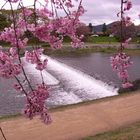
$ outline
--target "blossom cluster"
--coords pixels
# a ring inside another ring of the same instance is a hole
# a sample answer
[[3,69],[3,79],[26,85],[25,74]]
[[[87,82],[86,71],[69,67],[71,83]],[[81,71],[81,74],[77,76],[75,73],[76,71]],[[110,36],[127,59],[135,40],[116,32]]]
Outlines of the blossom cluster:
[[24,111],[23,109],[23,114],[28,118],[33,119],[34,116],[39,115],[40,115],[40,119],[45,123],[47,124],[51,123],[51,118],[46,107],[45,106],[45,101],[49,96],[48,89],[47,91],[47,86],[43,84],[42,85],[38,85],[34,91],[30,91],[28,94],[27,98],[27,102]]
[[119,78],[122,79],[122,84],[123,88],[126,88],[131,86],[133,85],[129,82],[128,77],[129,77],[127,69],[127,67],[128,69],[131,64],[132,66],[132,63],[129,56],[128,56],[124,53],[118,53],[118,54],[112,57],[111,58],[111,65],[113,69],[113,70],[117,72]]
[[13,25],[9,26],[11,27],[5,28],[3,32],[1,32],[0,36],[0,40],[3,41],[5,41],[11,44],[12,47],[16,47],[21,48],[21,49],[26,47],[28,40],[29,39],[25,37],[24,39],[23,37],[25,30],[25,23],[24,21],[19,19],[17,23],[18,28],[17,26],[15,29]]
[[[124,6],[123,13],[125,12],[130,10],[132,7],[132,2],[130,0],[127,0],[124,2]],[[131,18],[128,16],[125,17],[124,14],[123,15],[123,19],[122,20],[126,26],[128,26],[132,25]]]
[[26,51],[25,53],[25,57],[26,61],[32,64],[35,64],[36,65],[36,69],[41,71],[46,68],[47,64],[47,61],[49,60],[45,59],[43,60],[42,62],[41,57],[43,50],[44,49],[39,48],[37,49],[32,50],[34,51]]
[[[40,115],[41,120],[46,123],[52,122],[48,112],[48,111],[45,105],[45,101],[49,98],[47,88],[43,80],[42,72],[47,66],[48,59],[42,60],[41,56],[43,52],[43,49],[35,47],[31,51],[26,48],[27,44],[31,37],[37,38],[40,41],[47,42],[53,49],[57,49],[62,47],[63,37],[68,36],[71,40],[72,47],[78,47],[84,44],[81,42],[82,36],[77,36],[76,33],[77,28],[81,25],[79,18],[85,11],[82,5],[82,0],[78,1],[79,3],[77,10],[74,10],[74,5],[71,0],[45,0],[45,5],[43,5],[41,0],[34,0],[33,8],[24,7],[22,1],[18,0],[4,0],[10,3],[11,8],[11,12],[10,19],[12,22],[11,26],[4,29],[0,34],[0,41],[4,41],[10,43],[11,48],[7,51],[0,50],[0,76],[4,78],[14,78],[18,81],[14,86],[15,89],[24,93],[26,96],[27,101],[24,113],[25,116],[31,119],[36,115]],[[23,54],[27,62],[35,65],[35,68],[41,72],[42,84],[34,88],[29,81],[23,66],[21,58],[21,53]],[[23,84],[18,75],[21,73],[24,75],[25,80],[28,84],[29,88],[25,89]],[[13,9],[12,4],[18,2],[20,8],[15,12]],[[65,16],[58,16],[58,11],[62,10],[65,12]],[[42,7],[41,6],[38,10],[35,4],[39,3]],[[51,11],[49,6],[51,5]]]
[[[122,84],[123,88],[127,88],[132,86],[132,85],[129,81],[128,79],[129,77],[127,68],[133,63],[130,61],[130,57],[128,56],[124,53],[123,52],[124,48],[128,46],[128,44],[131,40],[131,37],[127,39],[126,40],[121,42],[121,44],[118,54],[114,55],[116,56],[111,57],[111,65],[114,71],[116,71],[119,78],[122,79]],[[123,32],[122,31],[123,25],[128,26],[132,25],[131,18],[127,16],[125,18],[125,12],[131,9],[132,7],[132,2],[130,0],[126,0],[121,3],[122,7],[121,5],[121,10],[117,15],[121,14],[121,27],[122,25],[121,32],[121,37],[123,36]]]
[[[29,29],[34,35],[35,36],[40,40],[46,42],[48,42],[51,47],[55,49],[60,48],[62,47],[63,37],[63,36],[67,36],[72,39],[71,40],[72,47],[78,47],[78,44],[80,47],[83,43],[81,41],[81,37],[77,36],[76,33],[77,28],[81,25],[79,18],[85,11],[82,5],[79,5],[79,7],[77,11],[71,11],[73,12],[68,11],[69,13],[69,15],[66,11],[67,15],[63,17],[59,17],[53,18],[54,14],[53,15],[50,11],[46,11],[46,9],[38,10],[37,13],[43,17],[44,17],[45,13],[48,14],[49,14],[50,18],[52,16],[53,19],[49,20],[46,20],[48,21],[44,23],[40,23],[34,27],[32,24],[32,28],[29,28]],[[67,8],[68,9],[72,7],[71,0],[67,0],[63,2],[65,3],[64,4]],[[53,3],[58,6],[55,7],[59,8],[62,7],[63,4],[58,0],[53,1]]]
[[7,79],[12,78],[13,78],[17,75],[21,73],[21,64],[15,62],[16,51],[11,48],[9,51],[10,52],[3,52],[1,49],[0,54],[0,76]]
[[129,10],[132,8],[132,2],[129,0],[127,0],[123,3],[125,3],[124,11]]

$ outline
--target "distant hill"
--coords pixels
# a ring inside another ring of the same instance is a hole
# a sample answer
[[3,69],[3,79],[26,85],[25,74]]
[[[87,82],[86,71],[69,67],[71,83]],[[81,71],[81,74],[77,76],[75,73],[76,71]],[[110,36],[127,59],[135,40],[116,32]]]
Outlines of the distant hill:
[[[103,25],[104,24],[100,25],[93,26],[93,31],[96,32],[102,32]],[[108,29],[112,26],[116,24],[118,21],[116,21],[109,24],[106,24],[106,25]]]
[[96,25],[98,26],[93,26],[93,32],[101,32],[102,30],[103,25]]
[[[102,30],[103,24],[99,25],[93,26],[93,30],[96,32],[101,32]],[[109,28],[116,24],[116,23],[120,21],[115,21],[109,24],[106,24],[107,28]],[[140,25],[136,26],[135,26],[137,31],[139,31],[140,33]]]

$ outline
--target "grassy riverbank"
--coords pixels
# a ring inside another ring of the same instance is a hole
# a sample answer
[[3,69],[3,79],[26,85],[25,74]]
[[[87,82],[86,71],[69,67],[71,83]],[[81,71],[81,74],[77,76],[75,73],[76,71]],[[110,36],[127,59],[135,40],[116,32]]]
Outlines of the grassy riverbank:
[[132,124],[127,127],[121,128],[110,132],[102,133],[104,134],[99,134],[95,136],[88,137],[81,140],[140,140],[140,122],[138,122],[133,124]]
[[[94,46],[92,47],[76,48],[72,48],[68,46],[61,47],[63,48],[61,49],[52,49],[49,47],[44,47],[46,46],[42,47],[45,49],[45,54],[53,56],[65,56],[70,55],[68,56],[78,55],[82,55],[91,53],[95,53],[99,52],[104,53],[115,53],[117,52],[117,48],[113,47],[115,48],[111,47],[103,47],[105,48],[95,46],[94,48]],[[136,48],[138,49],[126,49],[123,51],[129,55],[140,55],[140,48]]]
[[[140,95],[138,91],[136,94],[126,95],[107,98],[93,102],[69,106],[63,108],[59,108],[55,110],[54,109],[50,112],[53,119],[53,123],[47,127],[35,118],[31,121],[21,117],[15,119],[5,120],[0,121],[2,127],[4,132],[7,139],[20,140],[30,139],[39,140],[43,140],[47,138],[54,140],[64,140],[68,139],[75,140],[113,140],[139,140],[140,136],[140,123],[135,123],[140,121],[140,114],[139,110],[140,106]],[[95,137],[87,137],[93,135]]]
[[[64,105],[56,107],[49,109],[49,111],[50,113],[60,111],[64,111],[68,109],[76,108],[82,106],[87,106],[87,105],[99,103],[108,101],[113,100],[115,100],[122,97],[127,97],[131,95],[129,94],[138,94],[140,91],[140,90],[136,91],[130,92],[124,94],[120,94],[113,96],[101,98],[98,99],[85,101],[74,104]],[[0,121],[4,121],[8,119],[8,120],[10,119],[14,119],[15,117],[15,119],[22,116],[20,113],[16,113],[18,114],[8,115],[0,116]]]

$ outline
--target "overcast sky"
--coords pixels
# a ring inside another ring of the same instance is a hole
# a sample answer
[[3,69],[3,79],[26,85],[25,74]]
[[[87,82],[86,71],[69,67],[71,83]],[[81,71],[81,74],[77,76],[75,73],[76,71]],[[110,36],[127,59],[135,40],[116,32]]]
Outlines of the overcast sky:
[[[107,24],[120,19],[118,19],[116,14],[119,12],[120,8],[120,1],[122,0],[83,0],[83,4],[84,8],[88,11],[81,17],[82,22],[87,23],[85,24],[92,23],[93,25],[104,24],[102,23],[107,23]],[[139,25],[140,23],[140,18],[139,20],[138,16],[140,13],[140,0],[132,0],[133,4],[133,8],[126,14],[132,17],[133,22],[137,25]],[[23,0],[25,5],[31,5],[33,0]],[[1,7],[4,2],[4,0],[0,0],[1,1],[0,5]],[[9,5],[6,5],[5,8],[9,8]],[[43,0],[39,0],[42,2],[43,2]]]

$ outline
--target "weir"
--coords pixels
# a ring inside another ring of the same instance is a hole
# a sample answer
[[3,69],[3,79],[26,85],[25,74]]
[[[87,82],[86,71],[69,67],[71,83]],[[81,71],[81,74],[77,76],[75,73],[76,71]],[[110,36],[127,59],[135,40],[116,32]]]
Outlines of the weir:
[[[44,55],[42,57],[43,59],[46,58],[48,59],[48,63],[47,68],[46,70],[60,82],[61,87],[68,95],[68,96],[73,95],[74,95],[75,100],[76,99],[80,100],[78,102],[89,100],[91,100],[105,97],[117,95],[118,94],[117,91],[118,89],[111,86],[101,81],[95,79],[95,78],[88,75],[87,74],[80,71],[69,66],[54,59]],[[77,100],[74,101],[77,102]],[[77,98],[75,98],[76,97],[77,95]],[[67,99],[67,95],[66,97]]]
[[[48,89],[50,96],[46,103],[49,108],[54,107],[62,105],[73,104],[78,103],[84,101],[90,100],[111,96],[117,95],[117,89],[112,87],[101,81],[97,80],[93,77],[89,76],[89,75],[71,67],[47,56],[43,55],[42,57],[43,59],[47,57],[48,61],[48,65],[46,69],[46,70],[43,71],[44,80],[47,85],[48,85]],[[8,81],[8,80],[0,78],[1,83],[0,90],[1,94],[0,95],[0,115],[7,115],[11,114],[18,113],[23,109],[24,105],[24,95],[21,93],[16,92],[12,87],[12,86],[15,81],[12,79]],[[28,77],[32,84],[33,85],[37,84],[41,82],[40,72],[39,71],[35,69],[35,65],[32,65],[26,62],[24,58],[22,58],[23,63],[25,70],[27,73]],[[24,83],[22,84],[26,87],[28,87],[26,82],[24,82],[24,77],[20,74],[20,78]]]

